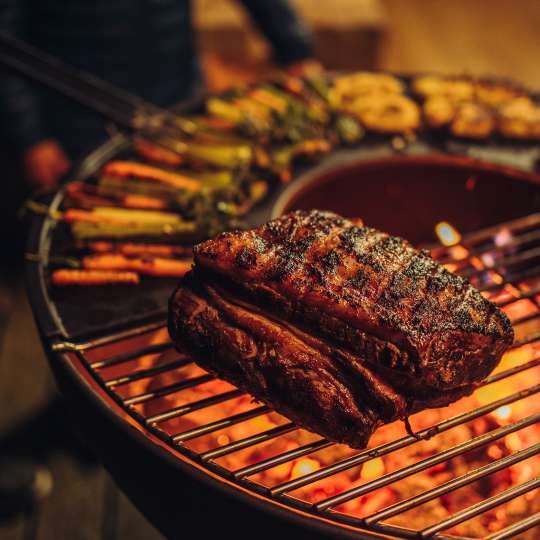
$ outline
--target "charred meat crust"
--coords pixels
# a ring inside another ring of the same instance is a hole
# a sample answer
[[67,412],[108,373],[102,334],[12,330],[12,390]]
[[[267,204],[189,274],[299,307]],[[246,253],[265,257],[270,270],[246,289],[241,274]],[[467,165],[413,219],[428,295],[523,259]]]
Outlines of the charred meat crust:
[[[241,308],[236,309],[228,304],[227,315],[211,303],[205,291],[188,276],[189,286],[180,286],[172,297],[169,321],[169,331],[175,343],[185,343],[199,364],[255,396],[300,425],[317,432],[330,439],[360,448],[364,447],[374,429],[382,423],[370,404],[358,400],[357,392],[327,357],[300,340],[287,330]],[[237,324],[251,324],[252,329],[249,333]],[[222,300],[220,308],[228,303]]]
[[330,212],[298,211],[279,218],[251,231],[226,233],[195,247],[196,268],[219,275],[228,282],[235,283],[248,294],[263,300],[272,309],[299,323],[306,323],[320,334],[337,342],[364,358],[376,369],[392,369],[397,380],[405,379],[419,388],[446,391],[468,386],[485,377],[495,366],[504,351],[513,342],[513,332],[507,317],[464,279],[451,273],[431,259],[427,253],[416,250],[406,241],[366,227],[360,227]]
[[446,271],[425,253],[417,251],[405,241],[366,227],[360,227],[330,212],[294,212],[252,231],[226,233],[195,247],[195,269],[185,276],[169,302],[169,332],[177,347],[193,354],[197,363],[248,392],[297,423],[330,439],[362,449],[376,427],[428,407],[440,407],[470,393],[491,371],[514,338],[508,318],[463,279]]

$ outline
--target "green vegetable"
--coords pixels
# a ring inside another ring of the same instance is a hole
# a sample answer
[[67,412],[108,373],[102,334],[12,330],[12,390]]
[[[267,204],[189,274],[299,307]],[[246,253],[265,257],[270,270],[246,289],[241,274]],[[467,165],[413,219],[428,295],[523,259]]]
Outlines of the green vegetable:
[[159,239],[165,237],[181,242],[195,241],[201,238],[200,232],[196,223],[183,221],[173,224],[145,223],[131,224],[97,223],[80,221],[72,224],[71,231],[76,240],[81,241],[86,241],[99,239],[126,240],[136,238],[148,238]]
[[176,200],[178,190],[170,186],[163,184],[143,180],[113,177],[104,175],[99,178],[97,188],[99,194],[107,196],[119,196],[128,193],[148,196],[166,200],[172,202]]
[[237,169],[245,167],[250,164],[253,156],[253,151],[249,145],[232,145],[212,146],[193,143],[186,144],[185,154],[190,158],[197,161],[201,161],[219,168],[233,169]]
[[235,105],[223,99],[212,97],[207,100],[206,106],[208,113],[214,116],[232,122],[241,131],[247,134],[251,135],[264,134],[268,129],[268,125],[260,119],[242,110]]
[[356,119],[348,115],[340,114],[335,118],[334,127],[338,135],[341,142],[346,145],[352,145],[360,141],[365,136],[365,130]]

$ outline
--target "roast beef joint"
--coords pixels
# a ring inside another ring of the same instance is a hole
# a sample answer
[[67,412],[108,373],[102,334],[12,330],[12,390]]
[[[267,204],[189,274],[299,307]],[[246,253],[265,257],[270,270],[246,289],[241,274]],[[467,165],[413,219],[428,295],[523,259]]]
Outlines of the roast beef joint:
[[471,393],[494,368],[514,338],[508,317],[463,279],[436,263],[427,252],[415,250],[407,241],[348,220],[332,213],[314,210],[292,212],[253,230],[228,232],[194,247],[194,269],[184,277],[169,301],[169,332],[178,349],[189,354],[204,368],[244,390],[306,429],[319,433],[330,440],[363,449],[376,427],[429,407],[441,407]]

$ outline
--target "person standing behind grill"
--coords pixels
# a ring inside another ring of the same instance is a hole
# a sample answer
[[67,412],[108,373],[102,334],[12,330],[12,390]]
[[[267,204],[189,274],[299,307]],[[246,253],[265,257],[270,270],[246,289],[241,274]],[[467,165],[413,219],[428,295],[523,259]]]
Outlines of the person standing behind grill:
[[[0,0],[0,32],[22,39],[76,67],[87,71],[149,101],[164,107],[202,95],[204,86],[196,50],[191,18],[191,2],[187,0]],[[20,251],[23,229],[16,225],[16,211],[29,188],[14,180],[23,175],[30,187],[43,190],[53,189],[74,161],[107,138],[103,118],[61,96],[20,78],[0,72],[0,165],[4,182],[0,206],[1,233],[0,271],[6,262],[13,263],[13,253]],[[299,72],[306,66],[318,67],[312,56],[310,35],[286,0],[240,0],[272,45],[277,63]],[[0,476],[12,491],[11,503],[25,505],[35,496],[33,474],[38,470],[11,463],[0,467]],[[0,287],[0,316],[2,309],[2,287]],[[2,491],[0,495],[6,497],[10,494]]]
[[[192,8],[190,0],[97,0],[90,2],[82,0],[0,0],[0,31],[26,41],[74,66],[85,70],[151,102],[166,107],[201,94],[204,88],[192,25]],[[14,76],[0,73],[0,149],[11,156],[19,156],[25,177],[32,188],[53,189],[73,161],[107,138],[102,118],[55,93]],[[271,44],[278,63],[284,66],[295,66],[313,63],[310,34],[286,0],[240,0]]]
[[[191,2],[187,0],[109,0],[82,1],[50,0],[43,2],[36,0],[0,0],[0,31],[14,35],[60,58],[69,64],[85,70],[161,106],[167,107],[201,93],[203,85],[191,21]],[[3,76],[0,86],[0,127],[3,136],[22,156],[28,180],[40,187],[53,185],[66,170],[70,158],[77,157],[106,137],[102,120],[97,116],[53,93],[46,91],[16,77]],[[312,57],[310,35],[286,0],[240,0],[272,45],[277,62],[286,66],[303,62]]]

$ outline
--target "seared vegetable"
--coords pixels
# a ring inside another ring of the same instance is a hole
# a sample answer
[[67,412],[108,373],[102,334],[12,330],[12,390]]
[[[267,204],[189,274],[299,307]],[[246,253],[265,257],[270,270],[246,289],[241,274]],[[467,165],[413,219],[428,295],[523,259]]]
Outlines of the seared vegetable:
[[92,242],[87,246],[90,251],[97,253],[120,253],[129,256],[149,256],[169,258],[177,256],[182,257],[191,256],[192,252],[192,247],[174,245],[162,244],[130,243],[117,243],[102,241]]
[[292,178],[292,166],[295,159],[301,157],[312,159],[316,158],[330,151],[331,147],[330,143],[323,139],[318,139],[314,140],[308,140],[284,147],[278,148],[272,153],[272,164],[273,170],[280,178],[284,182],[289,182]]
[[357,119],[350,115],[340,114],[335,117],[333,128],[334,127],[341,143],[345,145],[353,145],[359,142],[364,137],[365,133],[364,129]]
[[72,225],[71,230],[74,237],[80,241],[88,241],[97,239],[125,240],[138,238],[159,239],[167,238],[181,242],[190,242],[202,237],[204,237],[204,231],[199,229],[195,222],[180,222],[168,224],[158,223],[125,223],[78,221]]
[[160,224],[165,225],[170,224],[172,225],[183,222],[181,218],[178,214],[173,213],[147,210],[140,210],[106,207],[97,207],[92,210],[93,214],[104,217],[106,221],[108,219],[121,221],[122,220],[127,223],[148,224]]
[[181,277],[191,269],[192,264],[192,260],[177,260],[164,258],[138,257],[128,257],[122,254],[116,253],[107,253],[87,256],[83,258],[83,268],[90,270],[128,270],[148,275],[162,277]]
[[142,157],[150,161],[156,162],[175,167],[181,164],[183,160],[181,155],[161,146],[140,138],[134,138],[134,147],[137,153]]
[[111,175],[119,177],[129,177],[142,178],[146,180],[152,180],[166,184],[179,189],[183,189],[191,191],[198,191],[201,187],[199,182],[187,176],[156,167],[133,161],[110,161],[103,169],[103,173],[107,175]]
[[97,270],[86,270],[60,269],[53,271],[51,278],[52,283],[57,286],[84,285],[101,285],[124,284],[138,284],[140,281],[138,274],[134,272]]
[[174,224],[182,223],[182,219],[178,214],[148,210],[138,210],[113,207],[95,207],[90,210],[70,209],[66,210],[63,215],[63,220],[70,223],[77,222],[103,223],[144,225],[145,224],[176,225]]
[[97,186],[81,182],[74,182],[66,186],[67,202],[70,206],[74,205],[84,209],[91,209],[97,206],[118,206],[136,209],[142,209],[165,210],[170,207],[170,203],[162,198],[155,197],[137,193],[131,193],[123,189],[110,192],[101,189]]
[[230,103],[223,99],[212,97],[207,100],[206,107],[209,114],[217,118],[231,123],[240,131],[249,135],[254,135],[267,133],[270,127],[266,119],[261,119],[254,115],[250,115],[246,110],[242,110],[237,104]]
[[248,166],[251,162],[253,156],[253,152],[250,146],[245,144],[213,146],[193,143],[188,145],[186,149],[186,156],[196,161],[201,161],[219,168],[232,169],[242,168]]

